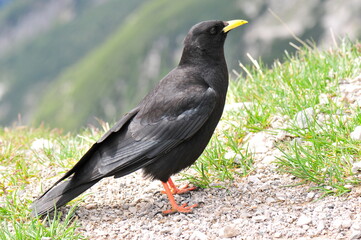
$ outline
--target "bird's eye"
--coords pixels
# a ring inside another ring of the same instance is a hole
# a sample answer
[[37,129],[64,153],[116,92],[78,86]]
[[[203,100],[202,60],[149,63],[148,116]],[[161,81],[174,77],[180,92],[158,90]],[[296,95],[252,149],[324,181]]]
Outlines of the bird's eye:
[[217,28],[216,27],[212,27],[209,32],[211,33],[209,34],[215,35],[217,32]]

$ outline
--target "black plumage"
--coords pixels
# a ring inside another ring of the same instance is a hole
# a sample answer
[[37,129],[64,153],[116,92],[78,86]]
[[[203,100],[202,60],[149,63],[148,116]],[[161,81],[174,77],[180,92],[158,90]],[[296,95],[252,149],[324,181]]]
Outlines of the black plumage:
[[245,23],[244,20],[226,21],[206,21],[193,26],[185,38],[183,52],[179,65],[164,77],[156,87],[141,101],[139,105],[124,116],[98,141],[87,152],[74,167],[70,170],[31,205],[35,215],[42,215],[65,204],[92,186],[104,177],[121,177],[142,168],[146,176],[162,181],[172,205],[170,212],[178,211],[183,212],[189,212],[191,207],[177,206],[169,193],[180,193],[186,191],[177,189],[169,177],[193,164],[206,147],[223,112],[228,84],[228,74],[223,47],[228,31]]

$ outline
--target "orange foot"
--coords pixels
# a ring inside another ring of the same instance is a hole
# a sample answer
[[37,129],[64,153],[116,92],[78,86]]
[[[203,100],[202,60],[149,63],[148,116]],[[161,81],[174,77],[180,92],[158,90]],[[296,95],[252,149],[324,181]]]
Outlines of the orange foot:
[[172,208],[168,210],[163,211],[163,214],[167,215],[170,214],[178,212],[187,213],[192,212],[192,209],[198,206],[198,204],[195,204],[191,206],[187,206],[187,203],[184,203],[184,204],[180,206],[176,204],[175,206],[172,206]]
[[177,204],[174,198],[173,194],[180,194],[196,189],[196,187],[187,188],[187,186],[184,186],[186,187],[180,189],[176,187],[171,178],[166,182],[162,182],[163,185],[165,190],[164,193],[167,194],[169,200],[172,208],[169,210],[163,211],[163,214],[170,214],[178,212],[187,213],[191,212],[193,208],[198,206],[198,204],[195,204],[191,206],[187,206],[187,203],[184,204],[180,206]]
[[[172,194],[174,195],[175,194],[181,194],[197,189],[197,187],[189,187],[188,189],[188,184],[185,186],[180,188],[176,187],[174,183],[170,177],[167,182],[168,185]],[[166,191],[161,191],[161,193],[166,194]]]

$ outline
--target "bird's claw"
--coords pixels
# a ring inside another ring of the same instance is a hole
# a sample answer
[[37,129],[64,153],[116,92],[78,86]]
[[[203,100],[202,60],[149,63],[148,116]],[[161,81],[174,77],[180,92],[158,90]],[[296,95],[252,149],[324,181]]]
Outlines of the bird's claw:
[[[187,187],[189,186],[188,184],[183,187],[179,188],[170,188],[172,194],[182,194],[186,193],[190,191],[196,190],[198,188],[196,187]],[[162,194],[166,194],[166,192],[165,191],[161,191]]]
[[182,194],[187,192],[192,191],[197,189],[197,187],[188,187],[188,183],[187,185],[181,188],[177,188],[173,190],[176,192],[172,194]]
[[188,213],[192,212],[192,209],[199,206],[197,205],[199,204],[195,204],[191,206],[187,206],[187,203],[185,203],[180,206],[177,205],[177,206],[172,207],[172,209],[163,211],[163,214],[166,215],[172,214],[178,212],[184,213]]

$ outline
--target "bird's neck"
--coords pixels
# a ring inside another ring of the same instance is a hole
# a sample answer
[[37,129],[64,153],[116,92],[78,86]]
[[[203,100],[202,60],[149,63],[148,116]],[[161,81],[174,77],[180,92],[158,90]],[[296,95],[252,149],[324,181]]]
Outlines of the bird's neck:
[[225,97],[227,91],[228,85],[228,71],[223,49],[223,48],[219,51],[214,51],[210,54],[207,52],[184,48],[182,56],[179,65],[181,67],[194,67],[201,68],[202,75],[208,75],[213,77],[204,77],[204,79],[212,79],[212,82],[207,82],[212,88],[217,89],[218,93]]
[[217,51],[211,51],[203,50],[199,48],[191,48],[185,47],[183,50],[182,56],[179,65],[190,64],[199,64],[201,63],[207,65],[212,65],[217,64],[226,65],[226,61],[225,60],[223,46],[221,49],[217,49]]

